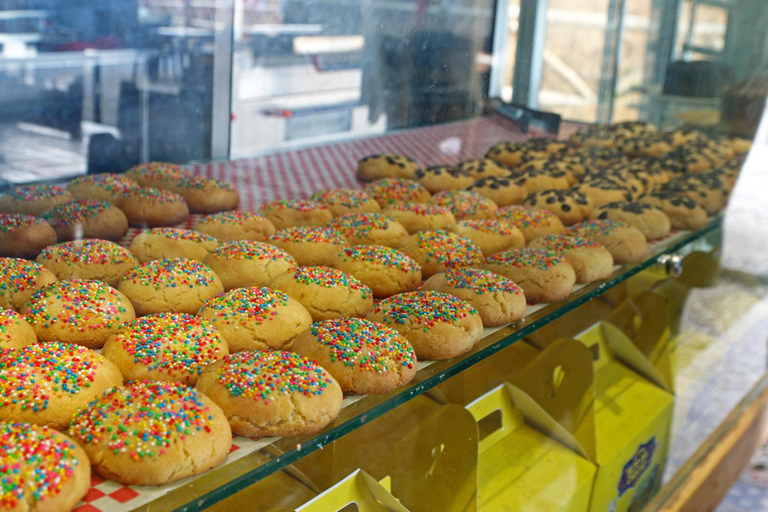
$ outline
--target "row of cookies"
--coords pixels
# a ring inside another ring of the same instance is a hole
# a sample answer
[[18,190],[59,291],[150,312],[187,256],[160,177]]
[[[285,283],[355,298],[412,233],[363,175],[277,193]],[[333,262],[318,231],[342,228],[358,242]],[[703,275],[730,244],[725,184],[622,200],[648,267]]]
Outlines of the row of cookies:
[[[127,232],[129,225],[148,226],[176,225],[187,219],[189,213],[207,213],[232,210],[239,204],[239,194],[231,185],[217,180],[197,176],[173,164],[148,163],[133,167],[125,175],[109,174],[87,175],[73,179],[66,187],[42,184],[17,186],[0,196],[0,213],[13,214],[0,229],[0,256],[21,257],[34,257],[44,247],[53,243],[83,238],[96,238],[119,241]],[[20,241],[6,234],[10,228],[26,227],[29,232]]]

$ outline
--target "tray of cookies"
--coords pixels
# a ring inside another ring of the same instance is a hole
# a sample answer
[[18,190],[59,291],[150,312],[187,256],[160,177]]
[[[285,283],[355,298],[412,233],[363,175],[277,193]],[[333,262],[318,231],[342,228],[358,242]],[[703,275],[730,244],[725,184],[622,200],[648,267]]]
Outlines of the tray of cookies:
[[0,438],[0,465],[17,475],[3,488],[2,505],[50,503],[55,509],[128,510],[148,503],[284,437],[309,436],[364,414],[365,406],[345,415],[344,409],[370,395],[395,396],[435,361],[461,360],[493,332],[547,307],[554,311],[583,287],[609,280],[626,265],[640,263],[703,227],[724,208],[739,171],[746,144],[686,130],[662,133],[644,122],[585,128],[561,137],[527,139],[502,120],[482,119],[246,160],[184,167],[157,162],[135,166],[123,175],[88,175],[64,185],[19,186],[0,197]]

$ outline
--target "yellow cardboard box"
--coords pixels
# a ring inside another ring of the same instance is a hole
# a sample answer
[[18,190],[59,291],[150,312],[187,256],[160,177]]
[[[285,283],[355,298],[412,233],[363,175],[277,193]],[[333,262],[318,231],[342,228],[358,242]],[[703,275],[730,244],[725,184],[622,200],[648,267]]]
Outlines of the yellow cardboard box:
[[297,512],[337,512],[344,509],[349,505],[355,504],[357,512],[408,512],[408,509],[401,505],[399,501],[391,494],[389,486],[390,479],[386,478],[381,482],[377,481],[363,470],[357,470],[323,493],[297,509]]
[[[478,422],[482,436],[487,433],[479,442],[478,483],[478,510],[500,512],[548,511],[555,512],[584,512],[588,511],[596,469],[595,465],[578,453],[578,447],[568,447],[526,423],[525,412],[514,404],[509,384],[503,384],[466,406]],[[484,424],[493,423],[493,431],[485,432]]]
[[[577,446],[597,467],[590,504],[590,511],[640,511],[660,482],[666,458],[674,397],[667,389],[652,364],[620,329],[597,325],[578,336],[578,340],[562,339],[550,342],[538,359],[527,367],[512,383],[512,398],[516,406],[524,408],[532,425],[542,430],[548,426],[553,435],[571,446]],[[564,384],[593,380],[593,386]],[[561,430],[551,428],[552,424],[561,425]]]

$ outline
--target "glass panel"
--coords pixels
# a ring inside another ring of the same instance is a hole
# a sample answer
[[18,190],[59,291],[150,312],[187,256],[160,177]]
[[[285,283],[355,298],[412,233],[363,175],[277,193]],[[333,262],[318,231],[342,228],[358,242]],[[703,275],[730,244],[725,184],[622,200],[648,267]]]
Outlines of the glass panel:
[[213,0],[111,0],[95,2],[83,0],[5,0],[0,3],[0,182],[24,182],[60,178],[90,171],[119,171],[147,159],[180,162],[210,158],[214,39],[220,33],[215,29],[220,3]]
[[596,298],[644,270],[653,267],[660,255],[676,253],[684,255],[697,248],[691,243],[712,233],[719,241],[721,218],[713,218],[706,227],[697,232],[683,232],[650,248],[649,256],[644,262],[617,270],[609,280],[581,287],[566,302],[530,308],[524,319],[512,325],[500,328],[485,329],[485,337],[468,354],[446,361],[422,363],[416,377],[406,386],[388,394],[357,397],[342,410],[338,418],[320,434],[263,441],[266,445],[261,452],[248,455],[239,460],[204,475],[153,503],[152,510],[170,510],[186,504],[185,510],[201,510],[210,504],[223,499],[327,446],[334,441],[424,393],[445,380],[471,367],[556,320],[589,301]]
[[597,118],[597,109],[600,86],[609,0],[595,0],[588,2],[573,2],[569,0],[550,0],[548,4],[546,41],[543,58],[543,72],[541,89],[539,93],[539,109],[555,112],[567,119],[575,119],[587,122],[595,122]]
[[276,2],[239,2],[235,36],[231,154],[237,157],[278,149],[382,133],[393,130],[464,119],[477,115],[489,75],[488,58],[491,48],[494,1],[413,2],[404,0],[366,1],[337,0],[333,2],[311,3],[300,1]]

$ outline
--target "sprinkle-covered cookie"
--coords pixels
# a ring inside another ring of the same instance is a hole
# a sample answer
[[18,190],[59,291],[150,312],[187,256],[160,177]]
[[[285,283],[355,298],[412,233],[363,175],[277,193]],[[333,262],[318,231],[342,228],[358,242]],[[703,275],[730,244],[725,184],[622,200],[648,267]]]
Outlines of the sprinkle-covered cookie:
[[258,213],[246,211],[228,211],[204,216],[192,229],[212,236],[221,242],[227,241],[246,240],[263,241],[277,230],[271,222]]
[[332,256],[342,247],[350,245],[342,233],[337,229],[330,227],[306,226],[296,226],[298,227],[287,228],[276,232],[267,239],[268,243],[278,246],[293,256],[299,265],[325,265]]
[[534,248],[524,248],[495,254],[487,259],[483,268],[510,279],[523,289],[527,300],[532,303],[543,302],[558,302],[566,299],[570,294],[576,281],[575,270],[562,254]]
[[194,260],[183,258],[176,258],[151,261],[136,267],[127,272],[120,281],[118,289],[128,297],[135,308],[138,315],[161,313],[182,313],[195,314],[206,300],[224,291],[221,279],[206,265]]
[[613,271],[613,258],[610,252],[599,244],[586,238],[563,235],[548,235],[537,239],[531,242],[530,247],[558,253],[564,255],[573,268],[576,274],[577,282],[586,283],[609,278]]
[[551,234],[562,234],[566,231],[562,221],[554,213],[537,207],[525,205],[518,205],[499,208],[496,213],[496,217],[500,219],[509,221],[522,232],[527,243],[540,236]]
[[115,364],[127,381],[166,380],[178,382],[193,386],[204,368],[228,354],[228,347],[226,342],[211,324],[201,318],[185,314],[165,313],[145,316],[124,324],[119,331],[108,339],[102,350],[102,355]]
[[44,212],[57,205],[74,200],[74,197],[62,187],[54,185],[38,184],[32,184],[30,185],[24,185],[14,186],[0,196],[0,213],[5,213],[22,214],[39,216]]
[[235,289],[207,300],[197,315],[208,322],[225,338],[231,352],[250,350],[289,350],[294,338],[312,324],[312,319],[308,311],[296,300],[279,290],[263,287],[248,287]]
[[69,428],[69,433],[84,449],[93,462],[94,472],[125,485],[160,485],[210,470],[224,461],[232,446],[232,435],[225,416],[219,407],[207,397],[183,384],[166,381],[143,381],[130,383],[124,387],[116,387],[106,392],[76,414]]
[[524,315],[526,307],[526,298],[521,289],[512,281],[502,276],[486,270],[471,268],[448,270],[432,277],[424,283],[423,289],[451,294],[469,303],[476,309],[480,315],[484,326],[488,327],[504,325],[520,319]]
[[145,230],[137,234],[132,241],[129,248],[135,255],[140,263],[146,263],[153,260],[179,258],[186,258],[203,261],[210,252],[218,246],[218,242],[214,237],[195,230],[180,229],[176,228],[161,227]]
[[90,239],[83,239],[51,245],[41,252],[36,261],[50,270],[61,280],[83,279],[101,280],[116,288],[124,273],[140,264],[132,252],[117,244],[106,240]]
[[485,256],[513,248],[522,248],[525,244],[525,238],[521,231],[510,222],[505,220],[497,219],[476,219],[474,220],[463,220],[450,227],[449,230],[474,242],[478,246]]
[[380,206],[376,201],[361,190],[349,189],[326,189],[314,193],[309,200],[323,204],[329,209],[334,216],[339,216],[350,213],[375,213],[381,210]]
[[474,266],[481,264],[484,259],[483,253],[476,244],[469,239],[448,231],[420,231],[409,237],[401,246],[400,250],[411,257],[421,266],[423,277],[430,277],[435,274],[451,268]]
[[313,361],[294,353],[281,351],[269,352],[256,351],[233,354],[208,367],[198,381],[197,388],[215,401],[224,411],[235,434],[249,437],[264,436],[295,436],[309,434],[320,431],[337,416],[341,408],[343,396],[340,386],[327,371]]
[[396,330],[411,343],[419,360],[439,360],[452,358],[469,351],[482,336],[482,321],[476,309],[466,302],[452,295],[431,291],[420,291],[395,295],[378,303],[367,316],[369,320],[383,324]]
[[71,510],[87,492],[90,484],[90,463],[84,451],[66,436],[52,429],[23,423],[2,423],[0,427],[0,475],[2,475],[2,487],[0,487],[0,510]]
[[418,182],[403,178],[385,178],[373,182],[366,186],[365,192],[376,200],[381,207],[386,208],[387,205],[398,202],[405,202],[424,203],[429,201],[431,196],[428,190]]
[[128,220],[122,211],[108,202],[92,200],[75,200],[58,205],[44,212],[42,216],[54,229],[59,241],[73,240],[83,238],[96,238],[110,240],[119,240],[128,232]]
[[140,227],[174,226],[186,221],[189,216],[189,210],[185,200],[179,195],[171,191],[157,188],[136,188],[127,191],[123,197],[119,199],[116,205],[125,215],[130,225]]
[[333,217],[330,209],[324,204],[319,202],[307,200],[278,200],[263,205],[259,207],[259,212],[266,218],[271,221],[277,230],[298,226],[324,226],[330,222]]
[[365,244],[391,246],[396,246],[408,237],[408,231],[401,224],[389,217],[380,213],[349,213],[336,218],[328,225],[341,232],[351,245]]
[[406,254],[388,247],[372,245],[360,245],[341,249],[330,261],[331,266],[356,278],[371,288],[374,297],[380,298],[417,289],[421,283],[421,269],[418,263]]
[[444,229],[456,223],[456,219],[449,208],[437,204],[419,203],[405,203],[401,202],[391,204],[386,206],[382,213],[393,219],[403,225],[411,235],[419,231]]
[[99,174],[90,174],[82,176],[78,176],[68,183],[66,189],[77,199],[89,199],[101,201],[108,201],[114,204],[130,190],[139,186],[137,182],[126,176],[120,174],[106,173]]
[[10,309],[0,308],[0,350],[5,349],[15,349],[34,344],[38,341],[35,332],[22,315]]
[[134,309],[127,297],[104,282],[93,280],[80,279],[55,282],[40,289],[33,293],[21,311],[35,331],[39,342],[58,341],[78,344],[91,348],[100,348],[109,336],[118,330],[122,324],[135,318]]
[[35,291],[57,280],[56,276],[49,270],[37,263],[17,258],[0,258],[0,307],[19,311]]
[[604,246],[612,255],[616,264],[637,263],[643,261],[647,255],[648,247],[645,236],[636,228],[626,223],[610,220],[589,220],[571,227],[568,231],[569,235],[583,238],[594,241]]
[[201,213],[206,214],[233,210],[238,207],[240,199],[239,193],[232,185],[223,181],[207,177],[185,174],[179,178],[161,186],[178,194],[183,197],[192,213]]
[[254,286],[264,286],[280,274],[297,265],[296,260],[287,252],[276,246],[260,242],[245,240],[222,243],[205,258],[204,263],[208,265],[221,280],[225,290],[228,291],[236,288]]
[[366,394],[382,394],[403,386],[412,380],[416,372],[416,356],[409,342],[393,329],[361,318],[339,318],[315,323],[294,341],[293,351],[315,361],[329,372],[337,381],[345,393]]
[[472,191],[464,190],[454,190],[435,194],[432,198],[433,202],[450,209],[453,214],[458,220],[467,219],[472,219],[487,218],[492,216],[498,207],[495,202],[481,194]]
[[321,266],[299,266],[288,271],[279,276],[270,283],[270,287],[281,290],[297,300],[310,312],[314,321],[318,321],[333,318],[356,316],[363,316],[373,305],[373,294],[370,288],[356,278],[339,270]]
[[68,343],[49,342],[23,347],[17,350],[0,350],[0,421],[22,421],[44,425],[61,430],[68,426],[74,413],[111,387],[122,385],[123,379],[118,369],[101,355],[84,347]]
[[0,213],[0,257],[34,258],[43,249],[47,246],[56,243],[57,236],[54,230],[44,219],[31,215]]

